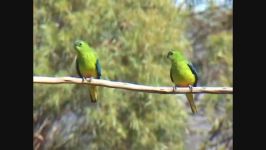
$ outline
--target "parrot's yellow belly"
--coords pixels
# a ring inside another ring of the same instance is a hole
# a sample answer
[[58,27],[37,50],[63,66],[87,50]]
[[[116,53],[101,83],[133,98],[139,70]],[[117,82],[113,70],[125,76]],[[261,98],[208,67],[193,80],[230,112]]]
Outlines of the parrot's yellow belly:
[[175,85],[177,86],[184,87],[188,87],[190,85],[192,86],[195,82],[196,78],[195,77],[192,73],[193,72],[187,71],[177,71],[176,73],[175,71],[172,75],[174,82]]
[[175,82],[176,85],[182,87],[188,87],[189,85],[193,85],[195,83],[193,82],[189,82],[184,81],[180,82]]

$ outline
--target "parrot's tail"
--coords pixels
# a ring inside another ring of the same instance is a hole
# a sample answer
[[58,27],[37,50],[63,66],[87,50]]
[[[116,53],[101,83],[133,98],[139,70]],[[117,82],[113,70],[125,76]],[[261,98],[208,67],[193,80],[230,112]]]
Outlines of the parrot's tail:
[[97,86],[93,86],[89,85],[90,98],[92,103],[96,103],[97,99]]
[[194,102],[193,98],[193,94],[186,94],[186,96],[189,102],[191,109],[194,115],[197,111],[197,108]]

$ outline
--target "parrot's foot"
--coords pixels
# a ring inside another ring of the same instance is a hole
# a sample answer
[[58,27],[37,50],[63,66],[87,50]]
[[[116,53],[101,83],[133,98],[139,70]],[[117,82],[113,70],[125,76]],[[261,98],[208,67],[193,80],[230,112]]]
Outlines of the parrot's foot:
[[173,86],[173,92],[175,92],[177,88],[177,86]]
[[192,93],[193,87],[194,86],[189,85],[189,88]]
[[88,78],[88,81],[87,78],[83,77],[82,78],[82,82],[86,81],[91,82],[92,78],[93,77]]
[[85,77],[82,77],[82,83],[87,80],[86,79]]
[[91,76],[88,80],[90,83],[92,81],[92,77]]

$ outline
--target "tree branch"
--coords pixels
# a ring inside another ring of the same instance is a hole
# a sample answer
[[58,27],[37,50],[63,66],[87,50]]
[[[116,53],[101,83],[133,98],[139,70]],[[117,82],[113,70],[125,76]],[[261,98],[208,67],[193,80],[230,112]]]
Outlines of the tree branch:
[[70,77],[45,77],[35,76],[33,77],[33,81],[34,83],[47,84],[87,84],[100,86],[112,88],[122,89],[150,93],[170,94],[174,94],[195,93],[200,93],[221,94],[232,94],[233,92],[233,88],[231,87],[193,87],[192,91],[192,93],[188,87],[177,87],[175,91],[173,91],[173,86],[166,86],[162,87],[150,86],[121,82],[113,81],[98,79],[93,79],[86,81],[82,82],[82,78]]

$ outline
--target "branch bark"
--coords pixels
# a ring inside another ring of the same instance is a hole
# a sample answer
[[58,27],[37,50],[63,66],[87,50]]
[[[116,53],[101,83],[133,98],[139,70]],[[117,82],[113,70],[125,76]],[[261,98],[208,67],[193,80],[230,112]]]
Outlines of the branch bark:
[[33,77],[33,81],[34,83],[43,84],[87,84],[106,87],[113,88],[129,90],[143,92],[150,93],[171,94],[175,94],[196,93],[200,93],[221,94],[232,94],[233,92],[233,88],[231,87],[193,87],[192,91],[187,87],[177,87],[174,92],[173,90],[173,86],[160,86],[162,87],[156,86],[150,86],[135,84],[130,83],[113,81],[98,79],[93,79],[86,81],[82,82],[82,78],[72,77],[47,77],[35,76]]

